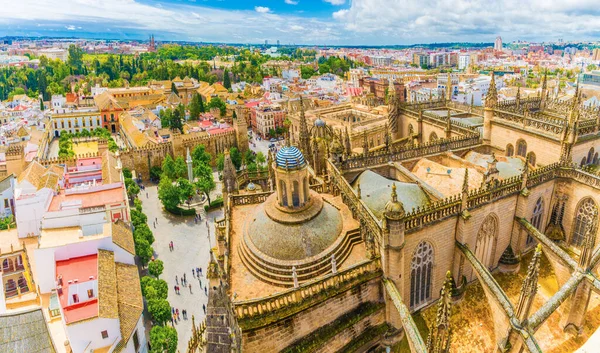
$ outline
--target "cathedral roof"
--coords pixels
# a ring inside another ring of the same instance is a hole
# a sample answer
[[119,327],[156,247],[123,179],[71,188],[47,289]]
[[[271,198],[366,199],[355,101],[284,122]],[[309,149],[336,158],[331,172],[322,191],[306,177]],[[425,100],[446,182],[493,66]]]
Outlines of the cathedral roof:
[[390,199],[392,184],[396,183],[397,191],[397,199],[402,204],[405,211],[409,212],[418,206],[421,207],[429,203],[429,199],[426,193],[422,190],[420,186],[414,183],[400,182],[388,179],[370,170],[366,170],[360,174],[352,184],[355,190],[360,183],[361,197],[365,204],[369,207],[376,217],[381,218]]
[[277,153],[275,159],[277,167],[285,169],[293,169],[303,167],[306,163],[304,157],[298,148],[294,146],[287,146],[280,149]]

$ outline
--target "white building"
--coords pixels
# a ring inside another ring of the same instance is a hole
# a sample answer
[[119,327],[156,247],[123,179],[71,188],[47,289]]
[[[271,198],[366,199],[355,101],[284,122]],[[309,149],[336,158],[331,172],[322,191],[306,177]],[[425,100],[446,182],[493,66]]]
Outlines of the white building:
[[502,39],[499,35],[498,37],[496,37],[494,44],[494,50],[498,51],[502,51],[503,50],[503,46]]
[[54,60],[54,59],[58,59],[64,62],[66,62],[68,58],[68,51],[64,49],[56,48],[50,48],[46,49],[42,49],[38,51],[38,55],[41,56],[45,56],[49,59]]
[[0,182],[0,218],[4,218],[14,214],[14,198],[15,182],[15,178],[13,174],[10,174],[2,179]]
[[471,55],[469,54],[460,54],[459,57],[459,64],[458,66],[459,70],[464,70],[469,67]]
[[300,77],[300,71],[297,69],[284,69],[286,70],[282,70],[282,78],[285,80],[293,80]]
[[72,134],[84,130],[93,130],[97,128],[103,128],[102,124],[100,112],[95,108],[67,109],[61,109],[59,112],[52,115],[52,123],[51,121],[52,135],[55,137],[59,137],[62,131],[66,131]]

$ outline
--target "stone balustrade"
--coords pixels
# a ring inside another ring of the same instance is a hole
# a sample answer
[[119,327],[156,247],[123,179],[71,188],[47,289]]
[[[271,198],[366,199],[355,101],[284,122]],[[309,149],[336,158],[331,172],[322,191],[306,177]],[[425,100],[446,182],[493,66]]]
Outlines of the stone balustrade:
[[240,206],[253,204],[257,204],[265,202],[268,197],[274,193],[271,191],[264,192],[247,194],[230,195],[230,206]]
[[244,330],[260,327],[292,315],[369,280],[382,275],[379,259],[362,261],[348,268],[305,283],[296,288],[292,288],[266,297],[242,301],[234,301],[232,305],[240,326]]

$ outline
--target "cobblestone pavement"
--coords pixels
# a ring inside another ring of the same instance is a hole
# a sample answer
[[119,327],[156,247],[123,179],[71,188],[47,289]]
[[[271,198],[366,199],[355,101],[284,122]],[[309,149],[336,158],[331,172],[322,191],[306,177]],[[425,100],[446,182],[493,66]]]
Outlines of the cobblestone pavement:
[[[187,217],[174,216],[163,210],[162,205],[157,195],[157,186],[147,186],[145,190],[141,191],[139,197],[143,204],[143,209],[148,218],[149,225],[153,230],[155,238],[154,249],[156,258],[164,261],[164,271],[161,277],[169,284],[169,292],[168,299],[172,307],[179,309],[180,320],[174,325],[178,333],[178,348],[181,353],[186,352],[191,333],[191,318],[193,314],[197,324],[204,319],[205,315],[202,308],[208,302],[204,290],[206,282],[206,269],[209,258],[209,249],[215,244],[213,219],[222,217],[222,211],[218,210],[209,213],[210,244],[209,240],[209,231],[206,226],[206,220],[203,215],[202,221],[196,224],[193,216]],[[188,283],[192,285],[192,293],[181,285],[181,277],[185,274]],[[201,266],[203,275],[199,278],[192,276],[191,269]],[[176,275],[181,288],[178,296],[174,291]],[[183,309],[187,309],[188,317],[187,321],[183,319],[181,313]],[[174,251],[169,251],[169,241],[174,241]],[[156,218],[158,222],[155,229],[153,224]]]

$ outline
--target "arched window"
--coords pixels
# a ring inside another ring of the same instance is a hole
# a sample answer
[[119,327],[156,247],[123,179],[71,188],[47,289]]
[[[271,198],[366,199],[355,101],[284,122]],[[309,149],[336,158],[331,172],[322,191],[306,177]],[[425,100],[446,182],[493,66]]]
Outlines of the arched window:
[[536,162],[536,156],[534,152],[529,152],[527,155],[527,161],[533,166],[535,166]]
[[[582,244],[589,227],[592,226],[595,217],[597,217],[597,207],[594,201],[590,198],[587,198],[581,201],[577,209],[574,222],[574,226],[573,233],[571,241],[571,245],[578,247],[580,247]],[[595,232],[595,229],[592,229],[592,232]]]
[[517,141],[517,155],[522,157],[526,157],[527,153],[527,145],[525,141],[521,139]]
[[304,202],[307,202],[309,197],[309,187],[308,178],[305,177],[303,181],[304,191]]
[[281,180],[280,181],[281,199],[281,205],[284,206],[288,206],[287,194],[287,190],[285,181]]
[[504,154],[508,157],[512,157],[514,154],[514,148],[512,144],[508,144],[506,148],[506,153]]
[[411,280],[410,303],[410,308],[415,309],[427,303],[431,296],[432,271],[433,261],[433,248],[428,242],[421,242],[416,249],[411,262]]
[[580,163],[580,166],[583,166],[587,164],[587,162],[586,157],[583,157]]
[[298,181],[293,181],[292,186],[293,186],[292,193],[292,202],[294,207],[296,207],[300,206],[299,191],[299,185]]
[[414,129],[411,123],[410,125],[409,123],[408,128],[408,134],[411,135],[414,133]]
[[[533,211],[531,219],[531,224],[542,233],[544,230],[542,226],[544,207],[543,199],[540,196],[536,202],[536,204]],[[528,246],[534,243],[534,239],[529,233],[526,242],[526,246]]]
[[490,214],[484,220],[478,232],[475,252],[476,256],[484,266],[491,268],[495,254],[495,248],[497,229],[497,220],[494,215]]
[[589,151],[587,155],[587,163],[589,164],[593,163],[594,157],[595,152],[593,146]]
[[598,164],[598,155],[599,155],[597,151],[594,155],[593,161],[592,163],[596,165]]
[[429,140],[431,142],[438,140],[438,137],[436,133],[434,132],[433,131],[430,135]]

